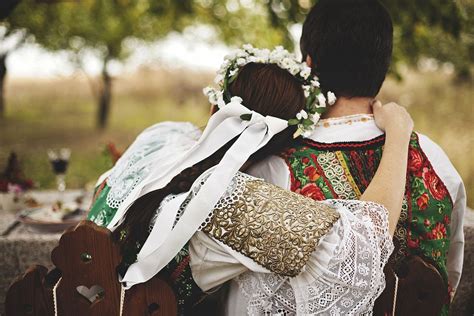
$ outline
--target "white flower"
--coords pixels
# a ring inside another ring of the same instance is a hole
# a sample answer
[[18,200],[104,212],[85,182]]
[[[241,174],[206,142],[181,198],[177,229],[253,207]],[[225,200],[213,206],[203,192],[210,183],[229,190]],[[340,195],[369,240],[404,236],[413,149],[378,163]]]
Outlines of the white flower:
[[205,87],[203,90],[203,94],[207,96],[209,96],[211,92],[212,93],[213,92],[213,88],[212,88],[208,86],[209,87]]
[[237,96],[233,96],[230,101],[229,104],[242,104],[243,99],[241,97]]
[[248,50],[252,50],[253,48],[253,46],[252,45],[247,43],[248,44],[244,44],[243,47],[242,45],[243,49]]
[[320,115],[319,113],[315,113],[313,114],[312,114],[310,118],[313,122],[313,124],[316,124],[320,119]]
[[278,52],[283,52],[286,50],[282,47],[284,46],[279,45],[277,46],[276,46],[274,50]]
[[336,101],[336,97],[334,93],[330,91],[327,94],[328,99],[328,103],[329,105],[333,105]]
[[308,117],[308,115],[306,111],[305,110],[301,110],[300,112],[296,114],[296,118],[299,120],[303,119],[307,119]]
[[236,53],[236,57],[244,57],[248,56],[248,53],[244,50],[238,50]]
[[319,88],[320,86],[319,79],[317,77],[313,77],[315,78],[311,81],[311,84],[315,87]]
[[326,100],[325,96],[321,93],[317,95],[317,96],[319,107],[326,107]]
[[246,62],[247,61],[243,58],[241,57],[237,59],[236,62],[238,66],[241,66],[245,64]]
[[305,65],[304,64],[303,68],[300,73],[301,77],[303,77],[305,80],[310,76],[311,72],[311,68]]
[[311,90],[311,87],[307,85],[304,85],[303,88],[304,94],[306,98],[308,98],[310,94]]
[[300,68],[298,64],[294,63],[290,65],[289,69],[288,69],[290,73],[294,76],[298,74],[300,72]]
[[236,57],[236,52],[232,52],[232,53],[225,55],[224,58],[225,61],[230,61],[235,59]]
[[215,78],[214,82],[217,84],[219,84],[223,82],[225,76],[222,74],[218,74]]
[[250,56],[248,59],[249,64],[251,62],[257,63],[259,62],[259,58],[255,56]]
[[218,100],[217,93],[218,92],[210,92],[209,97],[209,102],[214,105],[217,105]]
[[229,72],[229,76],[232,77],[238,72],[238,71],[237,67],[236,69],[234,69],[230,71]]

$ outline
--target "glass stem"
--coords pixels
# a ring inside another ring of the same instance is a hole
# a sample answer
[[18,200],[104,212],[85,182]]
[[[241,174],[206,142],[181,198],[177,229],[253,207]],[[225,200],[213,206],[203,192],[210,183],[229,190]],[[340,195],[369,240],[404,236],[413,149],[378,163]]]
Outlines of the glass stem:
[[62,193],[63,192],[66,190],[65,175],[63,174],[58,174],[56,177],[57,183],[57,187],[58,191]]

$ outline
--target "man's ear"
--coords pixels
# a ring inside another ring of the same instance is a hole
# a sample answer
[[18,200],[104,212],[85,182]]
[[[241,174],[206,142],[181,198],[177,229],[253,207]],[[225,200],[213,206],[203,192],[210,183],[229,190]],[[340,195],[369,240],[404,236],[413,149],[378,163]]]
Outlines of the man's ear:
[[310,55],[308,55],[306,56],[306,60],[305,60],[307,65],[311,68],[313,68],[314,64],[313,66],[313,61]]

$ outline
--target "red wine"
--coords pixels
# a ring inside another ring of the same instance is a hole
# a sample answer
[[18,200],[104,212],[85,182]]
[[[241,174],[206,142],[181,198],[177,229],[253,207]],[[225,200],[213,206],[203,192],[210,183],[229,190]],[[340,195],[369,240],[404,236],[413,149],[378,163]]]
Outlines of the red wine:
[[57,174],[63,174],[66,172],[68,164],[68,160],[62,159],[52,159],[50,161],[53,168],[54,173]]

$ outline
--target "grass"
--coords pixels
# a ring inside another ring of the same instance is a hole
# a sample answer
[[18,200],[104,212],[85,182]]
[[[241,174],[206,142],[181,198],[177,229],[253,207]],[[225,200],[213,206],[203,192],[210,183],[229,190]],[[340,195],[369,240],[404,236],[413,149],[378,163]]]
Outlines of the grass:
[[[47,148],[71,147],[72,155],[67,180],[69,187],[91,189],[97,176],[111,166],[111,162],[104,152],[105,144],[111,140],[123,151],[144,127],[163,120],[178,120],[189,121],[204,127],[209,110],[206,100],[201,94],[201,89],[212,80],[212,74],[187,72],[184,78],[181,71],[143,69],[137,73],[125,75],[114,79],[114,91],[109,126],[105,131],[96,131],[95,126],[95,100],[88,81],[80,76],[50,80],[8,80],[6,88],[7,111],[5,120],[0,121],[0,168],[2,168],[10,151],[18,153],[27,176],[35,180],[40,188],[54,188],[54,179],[46,155]],[[471,131],[474,121],[473,105],[474,95],[472,84],[456,84],[450,77],[441,73],[422,73],[408,72],[403,82],[387,80],[379,97],[385,101],[395,101],[407,106],[414,118],[417,130],[427,135],[442,146],[464,179],[469,196],[474,196],[474,165],[470,157],[474,157],[474,137]]]

